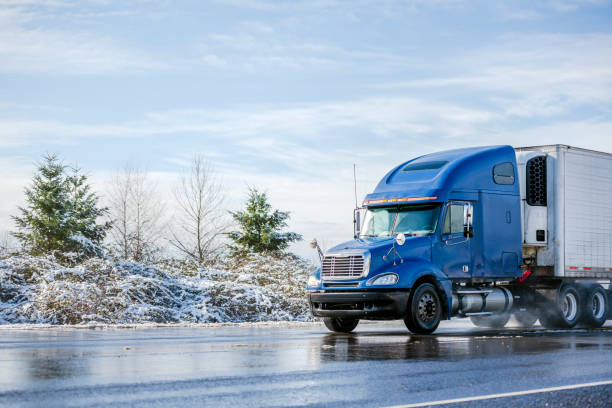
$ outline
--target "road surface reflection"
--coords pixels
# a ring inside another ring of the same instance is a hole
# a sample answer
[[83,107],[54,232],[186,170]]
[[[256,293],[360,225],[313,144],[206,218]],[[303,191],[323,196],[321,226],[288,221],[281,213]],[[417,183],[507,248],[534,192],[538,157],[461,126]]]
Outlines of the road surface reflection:
[[312,339],[310,343],[311,360],[330,361],[406,360],[433,359],[451,360],[479,356],[515,353],[536,353],[590,348],[608,351],[612,348],[608,332],[586,332],[582,333],[537,331],[516,334],[503,332],[477,333],[457,336],[453,335],[431,335],[423,336],[413,335],[361,333],[349,334],[326,334],[317,339]]

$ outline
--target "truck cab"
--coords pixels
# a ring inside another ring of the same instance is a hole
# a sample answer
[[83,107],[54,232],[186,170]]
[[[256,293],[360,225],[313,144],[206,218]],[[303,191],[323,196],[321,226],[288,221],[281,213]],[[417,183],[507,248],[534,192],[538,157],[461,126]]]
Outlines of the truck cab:
[[365,197],[360,213],[364,222],[357,222],[355,239],[335,246],[324,254],[321,267],[310,277],[307,287],[312,315],[323,318],[330,331],[351,332],[361,319],[382,320],[402,319],[412,333],[430,333],[435,331],[440,321],[454,316],[471,318],[473,322],[491,326],[505,324],[513,311],[539,296],[537,292],[517,283],[531,273],[523,263],[524,211],[516,150],[510,146],[488,146],[452,150],[421,156],[400,164],[387,173],[372,192]]

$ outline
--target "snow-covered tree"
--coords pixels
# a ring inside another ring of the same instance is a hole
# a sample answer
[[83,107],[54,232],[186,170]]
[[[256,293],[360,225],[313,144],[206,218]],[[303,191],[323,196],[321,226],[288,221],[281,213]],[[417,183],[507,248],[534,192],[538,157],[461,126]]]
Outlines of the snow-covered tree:
[[64,251],[79,251],[90,253],[100,244],[105,235],[109,225],[96,223],[98,218],[106,214],[107,208],[97,206],[99,198],[96,193],[92,192],[86,176],[77,168],[68,169],[56,156],[47,154],[39,165],[30,187],[25,188],[26,205],[19,208],[21,215],[12,217],[18,230],[12,234],[20,241],[24,249],[34,253],[42,253],[55,250]]
[[274,210],[268,202],[267,194],[254,188],[249,188],[249,196],[246,203],[246,207],[243,211],[229,212],[234,220],[239,225],[240,230],[231,232],[227,235],[235,243],[229,247],[234,253],[249,252],[273,252],[285,250],[291,242],[302,240],[302,236],[293,232],[281,232],[281,230],[287,226],[287,221],[290,217],[289,212]]

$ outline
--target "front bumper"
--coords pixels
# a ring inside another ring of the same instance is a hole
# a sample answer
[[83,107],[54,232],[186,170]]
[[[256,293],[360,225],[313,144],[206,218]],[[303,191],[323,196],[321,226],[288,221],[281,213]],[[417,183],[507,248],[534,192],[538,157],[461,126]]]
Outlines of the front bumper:
[[387,320],[400,319],[404,317],[407,309],[410,290],[402,291],[379,291],[331,292],[313,292],[309,293],[309,302],[313,316],[320,317],[349,318],[380,320]]

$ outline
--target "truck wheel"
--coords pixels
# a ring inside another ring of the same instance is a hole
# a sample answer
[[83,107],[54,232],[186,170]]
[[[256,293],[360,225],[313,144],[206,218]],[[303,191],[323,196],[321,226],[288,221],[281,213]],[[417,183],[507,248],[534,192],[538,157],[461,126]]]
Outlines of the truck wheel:
[[529,311],[519,311],[521,310],[514,312],[514,317],[521,326],[522,327],[530,327],[534,326],[538,318],[537,314]]
[[588,327],[595,328],[601,327],[606,322],[608,311],[608,299],[607,294],[601,285],[594,285],[587,290],[584,299],[583,298],[581,323]]
[[429,283],[423,283],[413,292],[407,313],[404,319],[405,324],[410,332],[418,334],[428,334],[434,332],[437,328],[440,322],[442,314],[442,309],[439,297],[435,287]]
[[550,302],[544,305],[540,308],[539,319],[541,324],[546,328],[557,328],[566,329],[574,327],[577,323],[581,315],[580,311],[581,305],[579,293],[574,286],[567,284],[560,289],[557,302]]
[[488,316],[470,316],[470,319],[473,324],[479,327],[494,328],[503,328],[507,323],[511,317],[510,313],[502,313],[504,314],[499,314]]
[[334,332],[345,333],[349,333],[354,330],[357,325],[358,325],[359,321],[358,319],[344,318],[324,318],[324,324],[330,331]]

